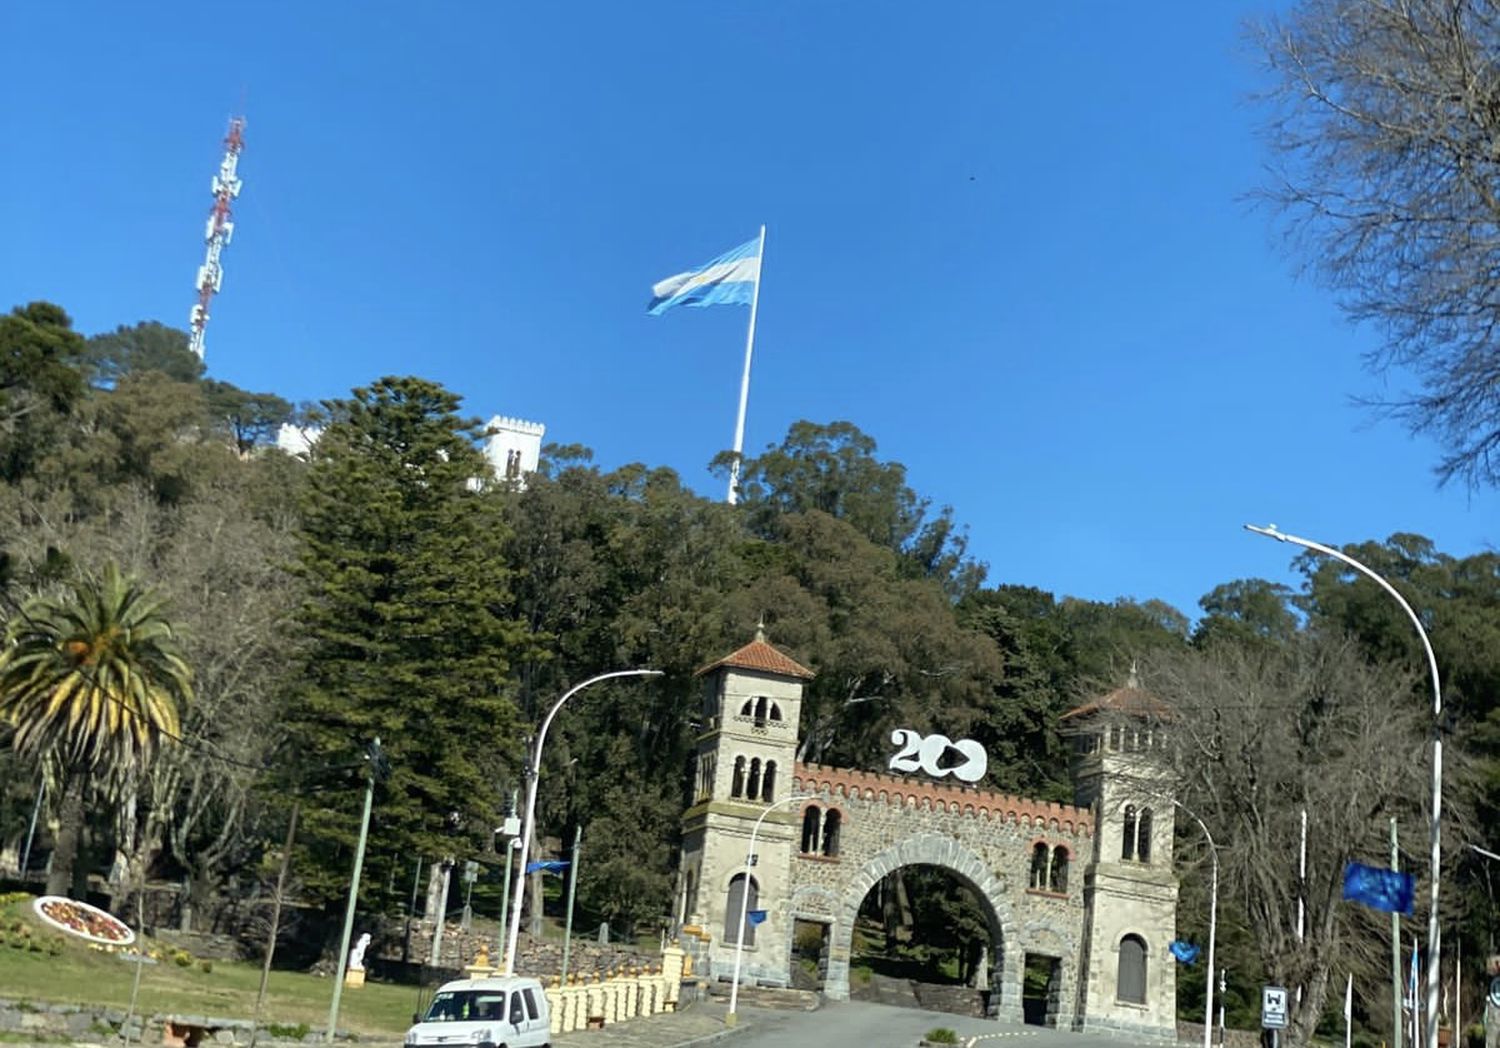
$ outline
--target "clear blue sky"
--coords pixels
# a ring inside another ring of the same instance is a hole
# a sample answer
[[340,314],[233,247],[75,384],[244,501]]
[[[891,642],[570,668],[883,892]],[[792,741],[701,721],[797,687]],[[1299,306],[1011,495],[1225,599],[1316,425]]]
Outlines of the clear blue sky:
[[0,110],[0,287],[7,305],[41,297],[63,304],[86,333],[149,318],[184,326],[226,117],[243,107],[249,121],[236,233],[207,340],[213,375],[300,401],[330,397],[385,373],[421,373],[460,391],[474,415],[509,414],[546,422],[549,439],[592,445],[602,464],[670,464],[702,493],[721,492],[704,467],[731,439],[747,310],[735,306],[644,316],[650,284],[769,229],[747,449],[778,440],[795,419],[854,420],[909,469],[912,484],[965,521],[993,579],[1097,599],[1162,597],[1190,614],[1212,585],[1242,576],[1287,578],[1291,549],[1240,531],[1255,520],[1337,544],[1415,530],[1457,555],[1488,547],[1495,496],[1434,487],[1435,449],[1349,401],[1387,388],[1358,366],[1371,334],[1347,327],[1324,292],[1296,278],[1261,214],[1244,202],[1265,162],[1248,97],[1259,75],[1241,26],[1261,5],[1194,1],[1149,4],[662,3],[61,3],[21,0],[0,13],[8,89]]

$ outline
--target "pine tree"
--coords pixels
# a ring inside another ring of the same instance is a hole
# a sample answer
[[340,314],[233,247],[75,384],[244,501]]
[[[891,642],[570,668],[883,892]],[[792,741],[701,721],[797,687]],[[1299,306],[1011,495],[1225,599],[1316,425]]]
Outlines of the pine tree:
[[[356,765],[367,741],[380,736],[393,771],[376,798],[367,863],[371,883],[385,884],[392,870],[407,871],[416,859],[466,853],[487,840],[497,809],[497,780],[520,756],[516,712],[507,684],[511,662],[526,643],[524,628],[513,617],[500,502],[487,462],[477,448],[478,424],[457,415],[459,398],[440,386],[417,378],[385,378],[327,406],[331,421],[314,448],[305,497],[300,569],[310,593],[298,616],[306,639],[303,670],[289,710],[293,771],[306,786],[329,782],[329,770]],[[346,881],[358,822],[360,771],[351,770],[347,789],[317,790],[303,819],[311,860],[304,871],[311,889],[333,896]]]

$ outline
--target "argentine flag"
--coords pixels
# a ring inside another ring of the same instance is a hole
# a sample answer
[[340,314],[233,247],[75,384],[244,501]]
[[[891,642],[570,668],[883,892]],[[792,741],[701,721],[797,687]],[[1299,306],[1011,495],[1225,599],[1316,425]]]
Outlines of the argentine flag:
[[670,308],[681,305],[702,306],[721,304],[750,304],[760,275],[760,238],[755,238],[695,269],[668,277],[653,286],[648,315],[660,315]]

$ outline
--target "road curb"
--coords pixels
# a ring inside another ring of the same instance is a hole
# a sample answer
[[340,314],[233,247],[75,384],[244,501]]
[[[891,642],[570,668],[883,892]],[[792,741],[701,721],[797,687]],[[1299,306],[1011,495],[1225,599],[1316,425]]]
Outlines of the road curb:
[[737,1025],[674,1044],[669,1048],[693,1048],[697,1046],[713,1044],[723,1042],[754,1029],[756,1024],[742,1022]]

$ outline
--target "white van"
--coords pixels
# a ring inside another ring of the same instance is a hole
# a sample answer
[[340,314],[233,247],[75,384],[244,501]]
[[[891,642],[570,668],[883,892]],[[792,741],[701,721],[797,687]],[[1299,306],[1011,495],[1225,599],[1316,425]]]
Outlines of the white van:
[[550,1038],[550,1017],[548,1004],[540,982],[535,978],[507,977],[457,980],[444,984],[435,994],[427,1010],[408,1031],[405,1037],[405,1046],[463,1045],[481,1048],[546,1048]]

